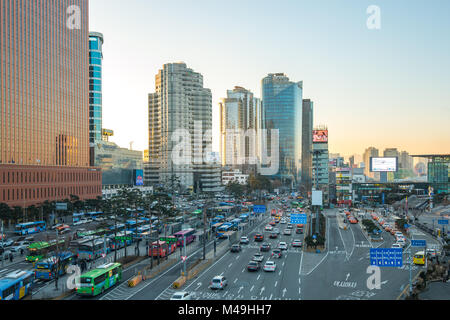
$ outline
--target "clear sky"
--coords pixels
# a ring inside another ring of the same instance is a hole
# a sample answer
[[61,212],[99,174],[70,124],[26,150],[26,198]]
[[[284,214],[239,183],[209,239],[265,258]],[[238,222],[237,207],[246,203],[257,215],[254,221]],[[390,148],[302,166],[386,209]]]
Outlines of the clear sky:
[[[413,153],[450,153],[450,0],[419,1],[389,0],[308,0],[194,0],[90,0],[90,31],[102,32],[105,38],[103,68],[103,128],[114,129],[115,135],[111,140],[126,148],[134,140],[133,150],[148,149],[147,94],[155,91],[155,76],[164,63],[182,61],[204,77],[204,85],[212,90],[214,134],[213,149],[218,150],[218,103],[228,90],[237,85],[245,87],[261,97],[261,79],[269,73],[283,72],[293,81],[303,81],[303,98],[311,99],[315,102],[314,125],[325,124],[329,129],[329,151],[343,155],[362,154],[368,145],[380,148],[393,147]],[[371,4],[380,7],[381,29],[368,30],[366,22],[370,15],[366,11]]]

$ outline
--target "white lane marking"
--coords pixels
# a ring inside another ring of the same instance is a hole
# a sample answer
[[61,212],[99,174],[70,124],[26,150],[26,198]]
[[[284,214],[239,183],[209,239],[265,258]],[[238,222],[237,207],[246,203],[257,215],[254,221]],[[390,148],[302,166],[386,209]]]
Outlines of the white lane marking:
[[238,260],[240,256],[238,256],[237,255],[236,260]]
[[[326,254],[321,260],[310,272],[306,274],[307,276],[313,272],[325,259],[328,255],[329,252],[328,249]],[[327,224],[327,248],[329,248],[329,219],[327,216],[326,220]]]
[[259,274],[257,278],[258,281],[261,275]]
[[233,283],[235,283],[239,280],[237,278],[236,278]]
[[253,285],[250,290],[250,292],[254,289],[254,285]]
[[231,268],[232,264],[231,262],[228,267],[229,268]]
[[281,275],[281,269],[279,272],[279,275]]
[[278,282],[276,281],[274,286],[276,287]]
[[272,300],[273,294],[271,294],[269,298],[269,300]]
[[350,255],[347,260],[349,260],[352,255],[355,248],[356,241],[354,235],[352,228],[350,228],[352,234],[353,240],[353,247],[351,252]]
[[[341,240],[344,246],[344,250],[346,251],[346,259],[347,257],[347,249],[343,238],[342,235],[341,231],[339,227],[337,227]],[[339,248],[337,247],[336,246],[336,251],[338,251],[337,249]]]
[[[202,275],[203,276],[213,267],[218,263],[225,257],[230,253],[229,250],[228,252],[224,254],[224,255],[208,268],[207,269],[203,271],[201,276],[199,276],[199,279]],[[192,283],[185,288],[187,290],[193,283],[194,285],[194,282]]]

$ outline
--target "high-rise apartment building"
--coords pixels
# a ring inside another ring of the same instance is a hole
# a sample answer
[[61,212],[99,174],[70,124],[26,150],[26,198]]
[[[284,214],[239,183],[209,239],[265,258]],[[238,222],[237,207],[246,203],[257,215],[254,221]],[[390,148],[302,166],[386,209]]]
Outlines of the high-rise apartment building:
[[383,153],[383,156],[386,157],[399,157],[399,150],[398,152],[397,148],[386,148]]
[[[263,104],[266,115],[266,129],[279,129],[279,169],[277,174],[271,177],[283,180],[297,181],[301,166],[302,142],[302,106],[303,102],[302,97],[303,85],[302,81],[298,82],[292,82],[284,73],[270,74],[262,80],[262,95]],[[272,154],[270,139],[268,139],[267,148],[269,154]]]
[[313,143],[312,147],[313,151],[312,162],[312,184],[314,190],[323,190],[323,202],[326,207],[329,203],[329,162],[328,139],[328,130],[326,126],[317,126],[313,131]]
[[253,96],[252,92],[244,88],[236,86],[233,90],[227,90],[227,98],[223,98],[219,104],[220,112],[220,130],[221,134],[220,145],[220,155],[223,166],[227,166],[235,169],[239,169],[244,173],[256,173],[256,167],[261,158],[261,137],[262,131],[265,127],[265,118],[264,113],[260,99]]
[[[68,199],[72,193],[83,199],[101,197],[101,171],[89,167],[89,59],[88,0],[64,0],[54,3],[20,0],[14,1],[0,0],[0,54],[2,58],[0,65],[0,200],[12,206],[27,206],[47,201]],[[77,20],[74,27],[68,23],[69,17],[67,10],[75,5],[79,14],[71,18]]]
[[211,154],[212,102],[211,90],[203,87],[203,76],[187,67],[185,63],[166,63],[156,76],[155,86],[156,90],[148,96],[149,106],[149,162],[146,164],[144,178],[146,184],[166,184],[170,181],[178,180],[181,186],[195,190],[208,191],[219,191],[221,182],[220,164],[206,162],[206,154]]
[[92,148],[94,143],[102,140],[102,66],[103,52],[102,48],[104,41],[103,34],[96,32],[90,32],[89,35],[89,141]]
[[370,158],[373,157],[378,157],[379,155],[379,150],[373,147],[370,147],[366,149],[363,155],[363,161],[365,165],[364,173],[367,177],[374,178],[375,178],[375,173],[371,172],[370,171]]
[[313,119],[313,108],[314,110],[313,102],[309,99],[303,99],[302,108],[302,144],[301,167],[301,182],[305,187],[307,191],[311,190],[312,182],[312,153],[311,155],[312,147],[312,141]]

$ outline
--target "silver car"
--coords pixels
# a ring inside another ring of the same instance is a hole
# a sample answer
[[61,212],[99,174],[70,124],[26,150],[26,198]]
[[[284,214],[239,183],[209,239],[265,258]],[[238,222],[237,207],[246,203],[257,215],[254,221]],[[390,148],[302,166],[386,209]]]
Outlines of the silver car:
[[226,285],[227,287],[227,281],[226,277],[222,276],[215,276],[212,280],[210,284],[210,288],[213,289],[219,289],[223,290]]

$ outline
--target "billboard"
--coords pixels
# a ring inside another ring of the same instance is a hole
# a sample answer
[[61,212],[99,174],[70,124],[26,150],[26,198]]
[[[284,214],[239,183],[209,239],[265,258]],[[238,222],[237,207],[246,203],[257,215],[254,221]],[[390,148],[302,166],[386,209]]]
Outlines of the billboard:
[[328,141],[328,130],[313,130],[313,143],[318,143],[316,142],[323,143],[327,143]]
[[396,157],[370,157],[370,172],[396,172],[398,168],[398,158]]
[[312,204],[310,205],[317,206],[322,206],[323,204],[322,191],[314,190],[312,192]]
[[144,185],[143,178],[143,170],[139,169],[135,169],[137,170],[134,170],[134,184],[137,186],[142,186]]

